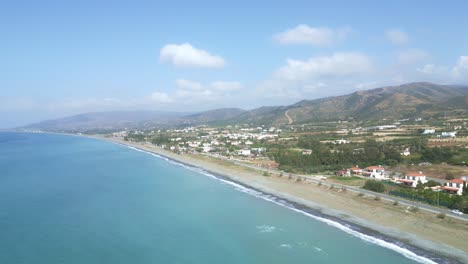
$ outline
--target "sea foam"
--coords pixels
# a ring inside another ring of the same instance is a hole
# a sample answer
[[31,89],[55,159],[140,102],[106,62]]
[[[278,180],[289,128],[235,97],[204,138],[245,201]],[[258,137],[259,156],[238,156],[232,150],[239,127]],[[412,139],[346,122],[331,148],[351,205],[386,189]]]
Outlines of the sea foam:
[[[187,165],[157,154],[131,146],[126,145],[119,143],[119,145],[163,159],[171,163],[199,173],[232,186],[237,190],[267,201],[272,202],[280,206],[285,207],[296,212],[336,228],[367,242],[372,243],[391,250],[419,263],[430,264],[437,264],[437,263],[426,257],[418,255],[410,250],[392,243],[386,241],[357,231],[344,224],[322,217],[318,216],[312,214],[296,208],[283,200],[271,195],[255,190],[249,188],[243,185],[218,177],[211,173],[201,168]],[[288,244],[283,244],[282,247],[290,248],[292,246]]]

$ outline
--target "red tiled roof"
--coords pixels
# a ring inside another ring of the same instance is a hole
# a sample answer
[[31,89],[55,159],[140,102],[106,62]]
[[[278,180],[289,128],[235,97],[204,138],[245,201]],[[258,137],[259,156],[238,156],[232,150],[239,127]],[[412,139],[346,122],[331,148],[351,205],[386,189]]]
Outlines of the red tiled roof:
[[350,170],[354,171],[358,171],[362,169],[358,167],[351,167]]
[[426,175],[418,172],[411,172],[406,174],[407,176],[416,177],[424,176]]
[[415,181],[412,180],[404,179],[398,179],[398,181],[407,183],[411,183]]
[[375,170],[373,169],[378,170],[384,170],[384,168],[379,166],[371,166],[364,168],[367,170]]
[[454,180],[450,180],[447,182],[453,183],[462,184],[465,182],[461,179],[455,179]]
[[449,187],[445,186],[441,188],[444,190],[453,191],[457,191],[460,189],[455,187]]

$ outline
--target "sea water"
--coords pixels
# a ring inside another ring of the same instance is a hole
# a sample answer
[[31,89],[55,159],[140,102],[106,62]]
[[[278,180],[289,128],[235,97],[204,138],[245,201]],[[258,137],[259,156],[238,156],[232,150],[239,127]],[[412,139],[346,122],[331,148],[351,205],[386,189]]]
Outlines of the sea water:
[[11,264],[33,263],[38,264],[152,263],[224,263],[360,263],[434,263],[434,259],[399,244],[384,241],[362,233],[337,222],[292,208],[287,203],[222,179],[201,170],[188,167],[148,153],[113,143],[81,137],[47,134],[19,133],[0,133],[0,263]]

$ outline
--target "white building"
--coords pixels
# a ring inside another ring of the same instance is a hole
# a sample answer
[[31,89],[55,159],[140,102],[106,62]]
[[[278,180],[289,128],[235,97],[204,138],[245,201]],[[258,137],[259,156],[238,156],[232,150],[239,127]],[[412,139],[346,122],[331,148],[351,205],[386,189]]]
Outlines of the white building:
[[249,149],[243,149],[238,151],[238,155],[246,156],[250,156],[251,154],[251,150]]
[[401,153],[399,154],[403,156],[407,156],[411,155],[409,148],[405,148],[405,150]]
[[355,166],[347,169],[350,173],[350,174],[357,175],[355,174],[359,175],[362,175],[363,171],[358,165]]
[[253,142],[248,140],[248,141],[245,142],[245,145],[253,145]]
[[337,140],[336,139],[335,144],[347,144],[351,142],[351,141],[343,139],[339,140]]
[[210,152],[213,148],[210,146],[204,146],[202,151],[206,153]]
[[454,132],[443,132],[441,133],[441,137],[456,137],[457,131],[452,131]]
[[400,182],[404,184],[412,187],[415,188],[419,183],[424,184],[428,182],[426,178],[426,175],[424,174],[420,171],[421,172],[415,172],[409,173],[404,176],[404,178],[397,180]]
[[425,129],[422,134],[424,135],[433,134],[435,133],[435,129]]
[[382,166],[378,165],[380,166],[372,166],[364,168],[362,172],[363,175],[366,176],[371,177],[369,178],[384,179],[385,177],[385,170]]
[[442,190],[446,191],[446,192],[455,194],[460,195],[464,194],[463,193],[463,189],[466,184],[466,182],[462,179],[453,179],[455,180],[450,180],[446,182],[445,186],[442,187]]

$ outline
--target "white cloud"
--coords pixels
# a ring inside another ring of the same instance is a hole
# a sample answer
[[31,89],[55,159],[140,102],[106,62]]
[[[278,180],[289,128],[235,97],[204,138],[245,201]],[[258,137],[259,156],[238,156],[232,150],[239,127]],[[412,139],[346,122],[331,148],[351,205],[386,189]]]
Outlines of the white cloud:
[[397,58],[400,64],[410,64],[424,60],[428,59],[430,56],[428,53],[422,50],[418,49],[406,49],[408,50],[399,51],[397,54]]
[[313,57],[305,61],[290,59],[287,60],[287,64],[275,72],[274,77],[287,80],[305,80],[315,78],[341,77],[356,74],[360,74],[370,72],[372,69],[372,62],[366,55],[359,53],[336,53],[330,56],[325,56]]
[[391,29],[393,30],[388,30],[386,31],[386,35],[387,39],[389,39],[391,43],[397,45],[401,45],[405,44],[409,41],[409,37],[408,34],[403,31],[395,29]]
[[282,44],[309,44],[319,46],[324,46],[332,44],[347,37],[347,36],[352,30],[348,27],[334,30],[329,28],[323,27],[311,27],[305,24],[301,24],[293,28],[285,31],[274,36],[274,39],[278,42]]
[[174,65],[178,67],[192,67],[215,68],[221,68],[225,66],[225,62],[223,58],[219,56],[213,55],[206,51],[201,49],[198,49],[187,43],[179,45],[175,44],[168,44],[163,47],[160,51],[160,61],[164,63],[169,63]]
[[468,81],[468,56],[460,56],[457,62],[452,71],[455,79],[460,81]]
[[356,85],[364,82],[374,72],[372,60],[364,54],[351,52],[349,53],[336,53],[329,56],[319,56],[310,58],[306,60],[295,60],[289,59],[284,66],[275,71],[270,79],[260,82],[255,89],[257,96],[262,96],[269,99],[269,101],[281,103],[293,103],[297,100],[315,98],[326,96],[343,94],[352,91]]
[[150,98],[153,103],[154,102],[164,104],[173,102],[172,98],[166,93],[162,92],[155,92],[150,95]]
[[183,79],[179,79],[175,81],[175,88],[171,93],[161,92],[156,92],[150,95],[149,98],[150,104],[155,102],[168,105],[177,106],[178,108],[183,107],[199,108],[200,106],[204,106],[206,108],[217,106],[224,104],[228,106],[232,106],[231,104],[235,103],[232,99],[234,95],[237,96],[240,94],[234,92],[244,88],[239,82],[221,81],[216,81],[209,83],[203,83],[191,80]]
[[418,68],[417,67],[417,72],[424,75],[426,79],[440,83],[451,84],[468,84],[468,56],[460,56],[454,66],[446,67],[448,66],[442,65],[430,64],[426,64]]
[[216,90],[219,91],[232,91],[239,90],[243,88],[242,84],[238,82],[232,82],[220,81],[216,81],[211,83],[211,87]]
[[182,89],[194,91],[200,91],[204,89],[203,85],[201,83],[194,81],[183,79],[180,79],[176,80],[176,86],[180,89]]
[[419,68],[417,68],[417,71],[421,73],[428,74],[433,74],[436,70],[436,66],[433,64],[426,64]]

